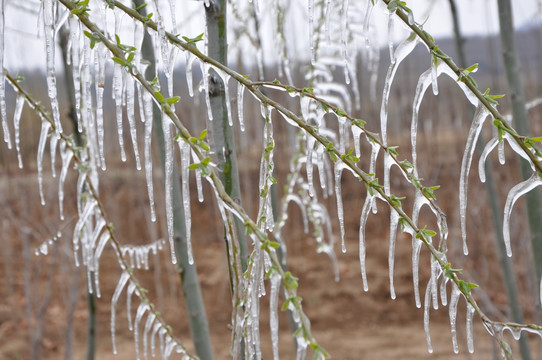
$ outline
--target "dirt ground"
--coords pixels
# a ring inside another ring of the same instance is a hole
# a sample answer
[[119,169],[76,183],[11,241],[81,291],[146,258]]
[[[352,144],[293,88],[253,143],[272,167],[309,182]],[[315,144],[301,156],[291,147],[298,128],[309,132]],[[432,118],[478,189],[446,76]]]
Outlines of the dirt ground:
[[[336,238],[336,250],[339,259],[340,281],[335,283],[331,262],[325,254],[317,254],[315,241],[301,231],[299,211],[294,208],[285,232],[288,248],[288,265],[292,273],[299,278],[299,291],[305,311],[311,320],[314,337],[336,359],[498,359],[495,343],[482,326],[479,317],[475,316],[475,354],[468,354],[466,342],[464,301],[460,301],[458,316],[459,355],[455,355],[452,348],[448,309],[431,310],[430,331],[434,352],[429,355],[423,325],[423,309],[417,309],[414,302],[411,262],[411,240],[403,235],[398,235],[395,269],[396,300],[390,299],[388,273],[388,217],[384,205],[379,205],[379,216],[372,215],[367,225],[367,263],[369,292],[363,292],[358,254],[359,215],[365,195],[364,187],[349,176],[343,180],[343,194],[346,217],[347,252],[342,254]],[[47,207],[39,206],[36,173],[6,168],[0,183],[2,246],[0,300],[0,360],[31,359],[33,349],[40,359],[62,359],[71,347],[74,359],[84,359],[86,350],[87,310],[83,269],[74,269],[70,243],[75,219],[69,216],[64,222],[58,220],[56,181],[45,175]],[[482,236],[489,231],[489,214],[482,204],[484,196],[475,196],[469,204],[470,214],[469,227],[480,230],[480,237],[474,235],[469,258],[457,256],[459,246],[456,189],[456,179],[449,172],[459,161],[457,157],[447,157],[440,167],[434,168],[430,181],[444,185],[440,191],[441,205],[450,213],[451,243],[449,257],[456,266],[465,268],[465,274],[484,287],[484,292],[475,293],[485,310],[498,318],[508,313],[491,236]],[[225,251],[213,199],[207,188],[205,204],[193,203],[193,243],[216,359],[229,359],[231,333],[229,329],[231,308]],[[144,174],[127,172],[119,167],[101,178],[100,188],[118,235],[126,243],[147,243],[165,233],[163,222],[151,223],[148,219]],[[96,359],[136,359],[133,334],[128,328],[125,294],[121,296],[117,309],[116,332],[117,356],[112,353],[110,325],[110,300],[120,273],[113,251],[109,247],[100,260],[100,282],[102,296],[98,301],[98,342]],[[178,277],[168,259],[168,246],[151,259],[149,271],[138,271],[139,278],[174,331],[191,351],[192,346]],[[520,298],[528,316],[532,318],[527,267],[521,265],[527,250],[515,249]],[[280,353],[282,359],[294,359],[294,350],[286,314],[280,313]],[[263,298],[261,322],[264,359],[272,359],[268,320],[267,300]],[[43,241],[52,237],[58,230],[64,234],[49,247],[52,255],[36,257],[33,252]],[[66,214],[73,214],[74,178],[69,177],[66,184]],[[422,296],[429,276],[425,268],[429,261],[429,255],[422,250],[420,271]],[[439,149],[425,148],[438,156],[457,148],[438,138]],[[542,359],[542,341],[533,337],[531,344],[535,359]],[[471,192],[484,192],[478,181],[473,181]],[[499,175],[504,182],[511,182],[506,171]],[[513,230],[521,235],[521,223]],[[329,206],[333,208],[335,200],[329,198]],[[157,209],[163,200],[158,198]],[[334,218],[333,227],[339,228]]]

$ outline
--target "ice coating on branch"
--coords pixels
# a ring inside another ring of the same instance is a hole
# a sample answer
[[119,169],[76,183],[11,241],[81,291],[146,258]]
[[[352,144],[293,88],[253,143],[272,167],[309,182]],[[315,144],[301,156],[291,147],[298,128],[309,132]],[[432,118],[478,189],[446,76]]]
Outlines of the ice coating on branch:
[[191,236],[191,216],[190,199],[189,176],[190,171],[189,167],[190,163],[191,151],[190,145],[186,142],[184,140],[180,139],[178,143],[180,147],[181,157],[181,177],[182,181],[181,185],[185,224],[187,251],[188,261],[191,266],[194,263],[192,247]]
[[381,129],[382,141],[385,146],[387,146],[387,127],[388,109],[389,97],[394,77],[400,64],[413,50],[419,41],[418,36],[413,36],[411,35],[398,46],[395,52],[395,61],[392,61],[388,69],[384,85],[380,115]]
[[466,215],[467,201],[468,179],[472,160],[477,141],[485,120],[489,114],[489,111],[481,104],[479,104],[473,119],[469,132],[462,161],[461,170],[459,192],[460,214],[461,230],[463,242],[463,250],[465,255],[469,254],[466,239]]
[[510,219],[512,212],[513,207],[515,203],[519,198],[542,184],[542,178],[535,172],[530,178],[516,185],[509,191],[505,205],[504,209],[503,230],[503,235],[506,248],[507,256],[511,257],[512,253],[510,240]]
[[4,31],[5,27],[4,4],[4,0],[0,0],[0,117],[2,122],[2,126],[4,135],[4,141],[7,145],[10,150],[12,147],[8,124],[7,117],[6,105],[5,100],[5,75],[3,70],[4,68]]
[[[25,98],[23,94],[18,94],[17,98],[16,105],[14,112],[14,121],[13,119],[14,126],[15,144],[17,153],[18,163],[19,168],[23,169],[23,164],[21,155],[20,146],[20,123],[23,107],[25,102]],[[0,66],[0,73],[2,69]]]
[[51,124],[46,120],[42,118],[42,123],[37,153],[37,160],[38,180],[40,197],[42,205],[45,205],[45,200],[43,192],[43,158],[47,141],[51,127]]
[[241,83],[239,81],[237,90],[237,99],[238,119],[241,132],[245,132],[244,115],[244,102],[243,102],[245,86]]
[[456,324],[457,318],[457,307],[459,299],[461,293],[458,287],[454,283],[452,287],[452,292],[450,297],[449,310],[449,315],[451,328],[452,342],[453,350],[456,355],[459,351],[457,340]]
[[171,260],[174,265],[177,262],[174,243],[173,212],[172,185],[172,178],[174,162],[173,152],[173,148],[169,118],[162,113],[162,125],[164,136],[165,158],[165,171],[164,175],[165,195],[165,201],[168,235],[170,246],[171,256]]
[[43,22],[45,39],[46,57],[47,81],[48,89],[48,93],[51,103],[53,118],[56,131],[58,134],[62,133],[62,127],[60,121],[60,117],[59,106],[57,96],[55,65],[55,47],[56,45],[54,37],[55,31],[54,27],[55,25],[54,17],[55,7],[55,3],[51,0],[44,0],[43,7]]
[[113,354],[117,354],[115,339],[115,328],[116,306],[119,298],[130,277],[128,272],[124,271],[120,277],[116,288],[111,301],[111,314],[110,327],[112,340]]

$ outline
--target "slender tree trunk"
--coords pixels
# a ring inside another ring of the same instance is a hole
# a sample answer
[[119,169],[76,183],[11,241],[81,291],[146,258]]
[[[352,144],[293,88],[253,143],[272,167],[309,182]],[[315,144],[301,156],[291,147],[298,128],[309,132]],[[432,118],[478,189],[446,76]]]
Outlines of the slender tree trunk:
[[[197,272],[195,264],[190,264],[188,260],[188,252],[186,240],[186,232],[184,216],[184,208],[182,205],[182,198],[177,167],[175,161],[173,165],[172,186],[172,199],[174,206],[174,230],[175,248],[177,256],[177,269],[180,275],[182,287],[186,302],[187,311],[189,315],[189,325],[197,355],[201,360],[210,360],[214,359],[210,337],[209,328],[205,309]],[[161,110],[154,103],[153,108],[153,121],[155,137],[159,145],[160,157],[162,168],[165,169],[165,158],[164,135],[162,129]],[[146,71],[145,76],[148,80],[152,80],[156,74],[154,52],[151,38],[149,34],[145,31],[142,47],[142,57],[150,63]],[[143,0],[133,0],[137,7],[143,4]],[[139,10],[142,15],[146,15],[145,7]]]
[[[519,134],[523,136],[529,136],[530,133],[523,89],[522,77],[520,73],[518,55],[515,40],[511,4],[510,0],[498,0],[500,32],[503,60],[508,84],[512,107],[512,111],[514,124]],[[534,265],[536,276],[536,284],[540,283],[542,272],[542,223],[540,215],[541,204],[538,191],[526,194],[526,198],[527,212]],[[526,179],[532,175],[532,170],[527,162],[521,161],[521,170],[523,178]],[[538,299],[537,305],[539,316],[542,310]]]
[[[214,147],[217,151],[217,166],[220,178],[229,196],[240,203],[241,197],[239,176],[233,131],[229,124],[225,94],[226,88],[220,76],[212,69],[209,73],[209,92],[213,121],[208,121],[207,126],[210,131]],[[227,65],[227,21],[226,14],[227,0],[211,0],[205,8],[208,46],[208,55],[223,64]],[[244,272],[247,268],[248,250],[244,227],[240,220],[235,218],[235,229],[238,238],[242,269]]]
[[[68,61],[69,56],[68,51],[68,40],[69,32],[65,27],[59,31],[59,41],[62,52],[62,56],[67,94],[70,106],[69,107],[69,116],[71,120],[73,128],[73,132],[75,141],[78,146],[82,146],[82,140],[81,135],[78,130],[76,108],[75,89],[74,85],[72,67]],[[93,360],[95,357],[95,350],[97,345],[96,328],[96,320],[97,304],[96,293],[87,293],[87,308],[88,312],[87,329],[87,347],[86,360]],[[94,279],[90,279],[90,284],[94,283]],[[90,277],[94,277],[94,273],[90,273]]]

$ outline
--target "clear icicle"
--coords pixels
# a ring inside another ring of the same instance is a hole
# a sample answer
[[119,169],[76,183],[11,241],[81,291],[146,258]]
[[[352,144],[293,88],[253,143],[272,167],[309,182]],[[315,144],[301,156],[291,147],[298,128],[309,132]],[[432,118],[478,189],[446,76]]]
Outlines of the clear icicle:
[[395,210],[391,210],[390,217],[390,234],[389,243],[388,262],[390,289],[390,295],[392,299],[396,298],[395,288],[394,287],[394,262],[395,246],[397,234],[397,230],[399,222],[399,214]]
[[188,92],[190,97],[194,96],[193,90],[193,86],[192,67],[193,63],[196,58],[191,52],[187,51],[185,53],[186,58],[185,73],[187,84]]
[[272,344],[273,356],[274,360],[279,360],[278,343],[279,338],[278,335],[279,320],[278,313],[278,301],[280,289],[281,282],[281,278],[278,274],[274,274],[271,276],[271,280],[270,305],[270,324]]
[[468,137],[462,161],[461,170],[459,191],[460,213],[461,230],[463,242],[463,250],[465,255],[469,254],[466,239],[466,218],[467,200],[468,178],[472,160],[477,141],[485,120],[489,114],[488,110],[481,104],[479,104],[469,131]]
[[438,58],[432,55],[431,56],[431,74],[432,90],[434,95],[437,96],[439,92],[438,87],[438,81],[437,64]]
[[512,257],[512,252],[510,240],[510,219],[512,212],[513,207],[515,203],[519,198],[537,187],[542,185],[542,179],[536,172],[528,179],[518,184],[511,189],[508,194],[504,209],[503,230],[503,235],[506,248],[507,256]]
[[151,219],[152,223],[156,221],[156,216],[154,200],[153,179],[152,149],[151,145],[152,139],[153,113],[153,106],[151,97],[149,93],[145,91],[142,96],[143,98],[143,102],[145,118],[145,128],[144,147],[145,167],[145,171],[150,210]]
[[122,102],[123,94],[123,77],[122,68],[120,64],[115,63],[114,66],[113,89],[113,95],[116,106],[116,117],[118,134],[118,138],[121,154],[121,159],[124,163],[126,160],[126,156],[124,144],[123,133],[123,100]]
[[191,266],[194,262],[192,249],[191,234],[191,215],[190,200],[189,177],[190,170],[189,167],[190,163],[191,149],[188,143],[181,139],[179,143],[181,154],[181,174],[182,181],[181,185],[182,191],[182,198],[184,211],[187,251],[188,261]]
[[127,76],[125,81],[126,87],[126,111],[129,124],[130,133],[133,146],[134,154],[136,162],[136,166],[137,170],[141,170],[141,164],[138,145],[135,116],[135,89],[134,80],[132,76]]
[[389,14],[388,19],[388,46],[390,58],[390,63],[393,64],[395,63],[394,48],[393,38],[394,28],[394,14],[393,12]]
[[359,236],[359,251],[360,265],[363,284],[364,291],[368,291],[368,286],[366,272],[366,265],[365,261],[366,255],[365,232],[365,228],[366,224],[370,211],[373,206],[375,197],[368,192],[366,199],[363,206],[361,215],[360,219]]
[[56,179],[56,169],[55,165],[56,153],[57,146],[59,138],[60,138],[58,133],[54,132],[50,138],[50,142],[49,144],[50,150],[51,170],[51,176]]
[[116,307],[119,298],[130,277],[130,276],[125,270],[121,276],[118,283],[112,298],[111,303],[111,318],[110,327],[112,340],[113,354],[117,354],[115,339],[115,327]]
[[45,40],[46,54],[47,81],[49,98],[50,98],[55,129],[58,134],[62,133],[62,127],[60,121],[60,117],[59,106],[57,96],[55,65],[55,48],[56,44],[54,38],[55,29],[54,28],[55,22],[54,20],[55,4],[52,0],[44,0],[43,7],[43,20]]
[[174,239],[172,191],[172,179],[174,159],[173,156],[173,150],[170,125],[170,121],[162,112],[162,125],[164,134],[165,150],[165,173],[164,175],[166,212],[168,235],[170,246],[171,256],[171,260],[174,265],[177,261],[175,252]]
[[390,64],[386,77],[384,87],[380,115],[381,129],[382,141],[385,146],[387,146],[387,127],[388,109],[389,97],[391,90],[391,86],[397,70],[401,62],[410,54],[417,44],[419,40],[418,36],[410,36],[398,46],[395,52],[395,61]]
[[62,142],[60,146],[60,153],[62,162],[62,166],[58,184],[59,209],[60,217],[61,220],[64,220],[63,206],[64,194],[64,184],[67,174],[69,165],[73,156],[73,152],[66,148],[66,143]]
[[339,221],[340,226],[341,242],[341,248],[343,253],[347,252],[346,251],[345,238],[344,213],[343,204],[341,192],[341,179],[343,163],[338,161],[335,164],[335,192],[337,204],[337,214]]
[[480,157],[478,167],[480,181],[484,184],[486,180],[485,163],[487,159],[487,158],[493,149],[497,146],[499,142],[498,137],[494,137],[487,143]]
[[474,348],[473,327],[473,317],[475,312],[475,308],[469,303],[467,301],[466,320],[466,327],[467,341],[467,345],[469,353],[474,353]]
[[5,98],[5,75],[3,70],[4,68],[4,38],[5,22],[4,9],[5,7],[4,0],[0,0],[0,117],[2,122],[2,126],[4,135],[4,141],[7,145],[9,150],[12,148],[11,139],[8,126],[6,105]]
[[426,336],[426,340],[428,348],[428,353],[433,353],[433,349],[431,340],[430,331],[430,326],[429,328],[430,320],[429,322],[431,295],[431,287],[429,283],[426,288],[426,290],[424,300],[424,329]]
[[108,49],[102,44],[100,43],[95,45],[95,69],[97,69],[96,74],[96,117],[97,133],[99,152],[101,161],[101,167],[104,172],[106,169],[104,143],[104,112],[103,105],[105,81],[105,65]]
[[244,109],[244,103],[243,101],[245,86],[241,83],[239,81],[238,86],[237,99],[238,119],[240,127],[241,132],[245,132],[244,115],[243,117]]
[[316,59],[314,41],[315,43],[314,36],[314,0],[308,0],[308,5],[309,27],[309,37],[311,56],[311,63],[313,66],[316,62]]
[[419,289],[419,264],[420,252],[423,242],[414,236],[412,238],[412,271],[414,291],[416,307],[421,309],[421,303]]
[[313,173],[313,161],[312,163],[314,145],[316,141],[315,137],[309,136],[307,137],[306,154],[306,167],[307,179],[309,194],[312,198],[314,196]]
[[126,293],[126,310],[127,314],[128,326],[130,331],[133,331],[133,325],[131,312],[132,298],[134,291],[137,295],[136,288],[136,287],[134,283],[130,282],[128,285]]
[[20,123],[23,107],[25,102],[25,98],[23,94],[19,94],[17,98],[16,106],[14,112],[14,122],[13,120],[14,125],[15,143],[17,153],[18,163],[19,168],[23,169],[23,164],[21,155],[20,146]]
[[51,128],[51,124],[46,120],[42,118],[42,124],[38,146],[37,156],[37,160],[38,180],[40,197],[42,205],[45,205],[45,200],[43,192],[43,157],[48,136],[49,132]]
[[457,340],[456,322],[457,320],[457,307],[459,299],[461,292],[454,283],[450,299],[449,308],[449,314],[451,329],[452,340],[453,350],[456,355],[459,351]]
[[147,318],[144,329],[143,336],[143,348],[144,360],[148,360],[148,343],[149,333],[155,320],[156,316],[155,314],[151,312],[147,317]]
[[142,318],[146,311],[150,309],[149,305],[145,303],[140,303],[137,310],[136,315],[134,322],[134,338],[136,354],[136,359],[138,360],[140,359],[139,338],[139,326],[138,326]]

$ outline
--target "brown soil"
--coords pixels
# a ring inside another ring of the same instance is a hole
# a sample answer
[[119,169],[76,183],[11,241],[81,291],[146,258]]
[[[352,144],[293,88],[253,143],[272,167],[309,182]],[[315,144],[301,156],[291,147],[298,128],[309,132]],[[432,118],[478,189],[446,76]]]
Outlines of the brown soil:
[[[410,240],[402,235],[398,235],[395,271],[396,300],[390,300],[387,256],[388,248],[388,216],[384,205],[379,205],[379,216],[372,215],[367,226],[367,261],[369,292],[363,291],[359,264],[357,238],[361,205],[365,197],[365,189],[349,176],[344,176],[343,197],[345,201],[347,244],[347,254],[340,253],[340,246],[336,246],[340,265],[340,282],[334,282],[331,262],[326,255],[317,254],[314,241],[299,230],[300,216],[294,207],[285,233],[288,245],[288,265],[292,273],[299,278],[299,291],[305,311],[311,320],[314,336],[334,359],[447,359],[451,358],[494,359],[496,351],[492,340],[475,316],[475,355],[467,353],[464,319],[464,302],[460,301],[458,324],[459,355],[453,355],[447,307],[431,313],[431,331],[434,353],[428,354],[423,325],[423,310],[415,308],[412,281]],[[74,322],[73,359],[84,359],[87,319],[84,272],[74,270],[70,247],[74,218],[61,222],[57,219],[56,180],[45,182],[48,206],[40,207],[35,174],[22,175],[13,171],[6,171],[0,184],[2,251],[0,275],[5,280],[0,288],[0,359],[31,359],[30,331],[38,325],[40,317],[36,315],[48,289],[52,289],[51,300],[43,310],[43,333],[39,341],[40,359],[64,359],[67,340],[66,331],[69,305],[68,296],[74,292],[69,282],[79,278],[79,293],[73,315]],[[450,215],[451,241],[449,258],[485,289],[481,302],[494,317],[507,312],[499,272],[491,236],[487,237],[489,215],[483,204],[483,187],[475,180],[470,191],[481,194],[468,204],[472,215],[468,227],[480,230],[480,236],[473,236],[470,258],[459,257],[458,222],[456,192],[457,176],[452,168],[459,162],[458,157],[442,156],[441,168],[434,168],[430,182],[444,184],[439,193],[442,205]],[[216,359],[229,359],[231,307],[225,252],[213,199],[207,189],[205,204],[192,204],[194,250],[211,331]],[[147,243],[165,234],[163,222],[149,223],[144,174],[125,171],[119,168],[103,176],[100,189],[119,237],[125,243]],[[110,327],[110,300],[120,273],[112,249],[107,249],[101,260],[100,278],[102,298],[98,300],[98,334],[97,359],[135,359],[133,333],[129,331],[126,317],[125,294],[121,296],[117,311],[116,340],[119,355],[112,355]],[[138,276],[177,335],[191,351],[192,346],[178,277],[168,260],[168,246],[150,262],[150,270],[138,272]],[[292,359],[294,355],[286,314],[280,313],[281,358]],[[262,301],[262,345],[265,360],[271,358],[267,303],[265,297]],[[525,274],[529,268],[516,264],[522,301],[530,317],[529,282]],[[34,249],[60,230],[64,235],[49,249],[54,255],[34,257]],[[73,214],[74,178],[69,178],[66,187],[65,213]],[[429,261],[428,253],[421,251],[421,296],[429,277],[425,268]],[[458,149],[440,138],[438,150],[428,147],[425,151],[446,155]],[[540,340],[533,340],[533,353],[542,354]],[[521,259],[529,258],[521,248],[514,253]],[[393,185],[398,193],[408,192],[400,183]],[[510,182],[508,173],[502,172],[503,182]],[[53,273],[51,285],[47,283],[49,270]],[[161,209],[162,199],[158,198],[157,209]],[[31,290],[24,288],[31,278]],[[328,199],[332,209],[335,200]],[[31,263],[26,263],[25,256],[30,257]],[[522,234],[518,224],[517,233]]]

